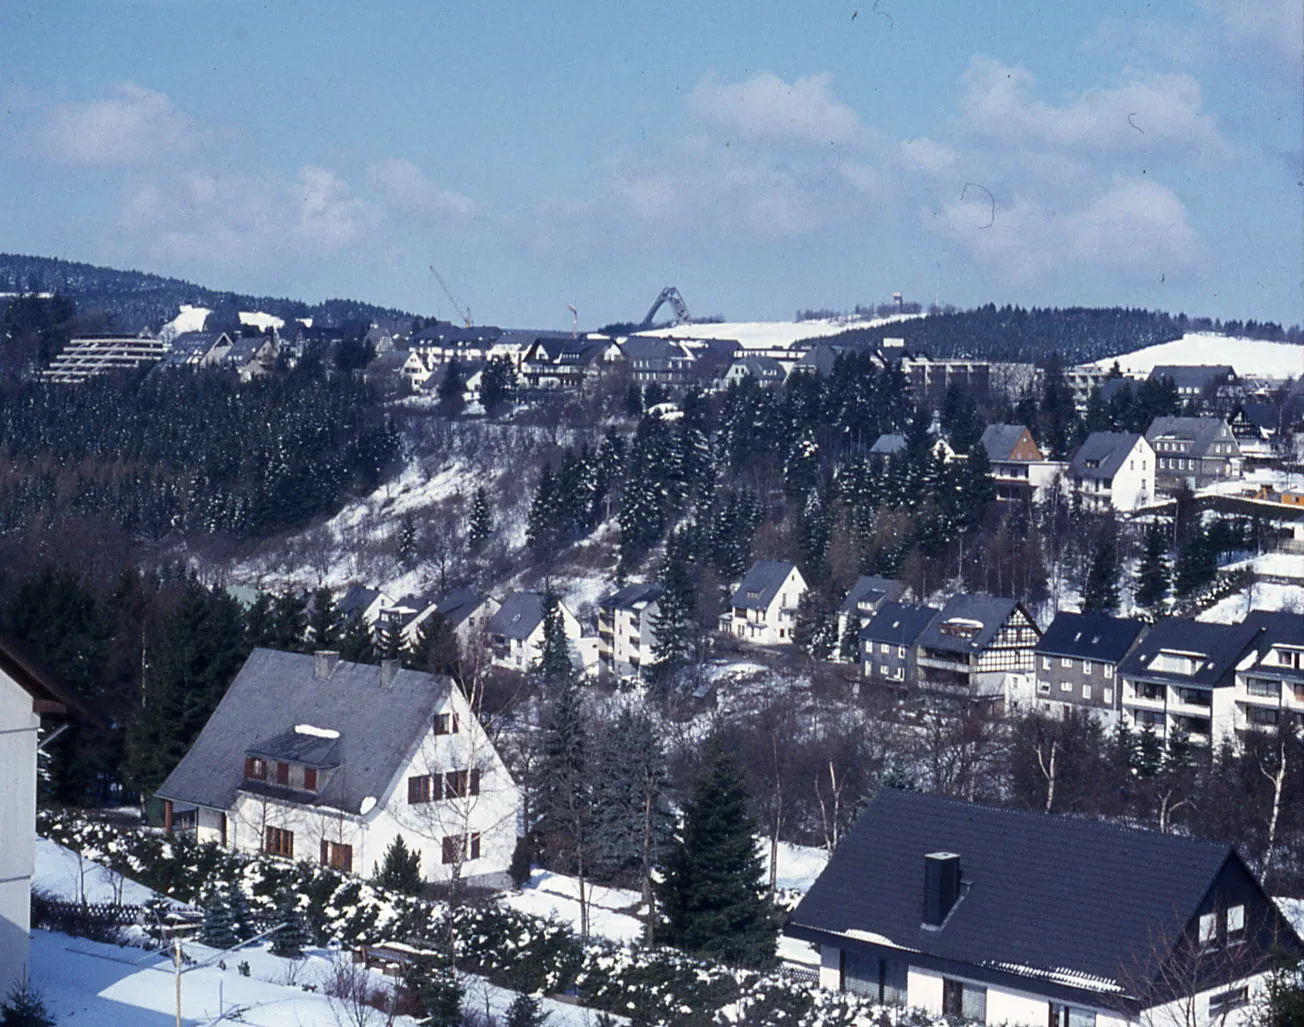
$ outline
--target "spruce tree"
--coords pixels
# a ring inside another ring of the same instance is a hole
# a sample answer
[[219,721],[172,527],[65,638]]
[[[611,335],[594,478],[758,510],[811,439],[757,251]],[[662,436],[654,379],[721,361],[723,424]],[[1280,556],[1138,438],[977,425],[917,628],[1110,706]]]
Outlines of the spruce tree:
[[328,587],[322,586],[313,592],[306,633],[314,649],[334,649],[339,642],[339,618],[332,592]]
[[506,1011],[504,1019],[504,1027],[544,1027],[550,1014],[542,1011],[540,1001],[536,996],[522,992],[517,994]]
[[420,868],[420,852],[408,849],[401,835],[396,835],[395,839],[386,850],[383,864],[374,870],[373,881],[377,886],[408,895],[420,895],[424,884]]
[[657,675],[661,677],[671,676],[693,661],[695,652],[694,637],[694,622],[697,598],[691,558],[691,540],[684,532],[676,532],[669,542],[660,582],[664,590],[657,602],[657,612],[652,618],[653,635],[652,652]]
[[792,636],[795,644],[814,659],[825,660],[831,658],[838,641],[836,626],[836,615],[830,610],[823,594],[814,589],[808,589],[799,600]]
[[1135,603],[1144,609],[1154,611],[1158,609],[1168,592],[1170,572],[1167,559],[1167,532],[1159,522],[1155,521],[1146,527],[1144,550],[1137,572],[1135,586]]
[[56,1027],[57,1022],[49,1012],[39,992],[28,981],[14,982],[11,989],[0,1004],[0,1027]]
[[1164,745],[1151,724],[1147,723],[1137,735],[1136,748],[1136,763],[1135,767],[1138,777],[1145,779],[1153,778],[1161,769],[1164,755]]
[[801,556],[801,570],[807,581],[820,581],[828,576],[828,554],[832,533],[832,522],[825,500],[818,490],[813,489],[807,494],[799,522],[799,540]]
[[491,358],[481,374],[480,400],[486,414],[495,414],[503,407],[514,403],[518,386],[518,376],[511,358],[504,356],[496,356]]
[[862,653],[860,634],[863,629],[859,619],[854,610],[847,614],[845,627],[839,642],[838,655],[842,662],[857,664],[861,661]]
[[426,1015],[423,1023],[431,1027],[462,1027],[465,990],[455,968],[448,965],[439,965],[422,974],[416,989]]
[[1116,611],[1120,601],[1118,583],[1118,558],[1116,532],[1111,520],[1103,530],[1095,545],[1083,592],[1083,611],[1088,613],[1109,614]]
[[200,929],[200,942],[215,949],[224,950],[234,947],[239,941],[235,928],[234,915],[229,893],[225,889],[215,886],[210,888],[202,904],[203,917]]
[[554,688],[565,682],[576,679],[569,641],[565,633],[565,624],[559,598],[549,584],[542,598],[542,640],[540,654],[535,666],[535,672],[546,690]]
[[307,598],[291,588],[274,597],[271,614],[272,636],[271,647],[285,651],[300,651],[303,647],[307,620]]
[[227,889],[227,895],[231,913],[233,931],[240,940],[247,940],[256,934],[252,908],[242,880],[238,878],[231,882]]
[[293,890],[287,887],[278,898],[276,914],[276,922],[281,925],[272,938],[271,952],[278,956],[297,959],[303,957],[303,949],[310,941],[305,923]]
[[399,660],[404,654],[404,642],[402,630],[397,620],[389,616],[382,615],[377,621],[374,634],[375,640],[374,644],[375,658],[379,660]]
[[779,923],[766,894],[762,864],[755,841],[756,826],[750,814],[747,786],[733,754],[717,739],[708,744],[705,761],[684,808],[682,826],[666,861],[662,894],[667,923],[666,940],[692,954],[740,966],[763,968],[774,964]]
[[406,514],[401,518],[397,550],[397,555],[401,566],[405,569],[409,569],[416,565],[417,557],[417,545],[418,537],[416,523],[411,514]]
[[405,647],[402,657],[404,665],[410,668],[437,674],[456,675],[459,669],[460,653],[456,634],[444,616],[436,610],[422,621],[411,644]]
[[551,467],[544,465],[527,517],[526,528],[526,543],[537,560],[553,556],[561,541],[561,518],[555,477]]
[[346,621],[339,643],[340,656],[342,660],[359,663],[374,663],[378,659],[371,630],[359,612],[355,613]]
[[1217,571],[1216,554],[1206,532],[1198,522],[1193,526],[1190,536],[1179,554],[1174,574],[1174,592],[1179,598],[1188,599],[1215,579]]
[[485,489],[482,485],[475,490],[470,518],[467,543],[471,553],[479,552],[487,543],[493,532],[493,521]]

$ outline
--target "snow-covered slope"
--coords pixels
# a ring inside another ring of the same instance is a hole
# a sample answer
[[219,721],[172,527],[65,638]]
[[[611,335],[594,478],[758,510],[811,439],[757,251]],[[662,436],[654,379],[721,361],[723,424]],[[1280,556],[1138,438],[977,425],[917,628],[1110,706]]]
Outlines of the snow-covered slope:
[[164,326],[161,333],[165,337],[169,338],[187,332],[202,331],[208,316],[212,311],[208,308],[186,304],[182,304],[179,308],[179,314]]
[[674,338],[709,339],[727,339],[736,341],[744,349],[760,349],[786,347],[799,340],[831,336],[855,328],[871,328],[923,315],[902,315],[888,318],[868,319],[829,319],[783,322],[728,322],[695,324],[691,323],[639,333]]
[[259,311],[249,312],[242,311],[238,314],[241,325],[256,326],[261,332],[270,327],[279,330],[283,328],[285,323],[284,319],[276,316]]
[[1298,377],[1304,370],[1304,346],[1202,333],[1192,333],[1174,341],[1144,348],[1129,354],[1104,359],[1088,365],[1108,369],[1117,360],[1121,369],[1127,374],[1147,376],[1156,365],[1215,365],[1230,364],[1240,376],[1258,376],[1276,378]]

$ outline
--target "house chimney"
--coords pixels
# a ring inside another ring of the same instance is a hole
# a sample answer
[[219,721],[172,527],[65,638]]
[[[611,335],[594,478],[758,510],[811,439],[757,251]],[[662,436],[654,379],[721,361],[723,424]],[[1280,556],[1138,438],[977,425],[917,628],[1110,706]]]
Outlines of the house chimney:
[[383,688],[387,688],[391,687],[400,668],[400,664],[398,660],[390,659],[382,659],[380,666],[380,683]]
[[940,929],[960,896],[961,876],[959,855],[947,852],[935,852],[924,855],[925,867],[923,928],[936,930]]
[[314,654],[314,680],[326,680],[330,678],[339,660],[339,652],[332,650],[316,650]]

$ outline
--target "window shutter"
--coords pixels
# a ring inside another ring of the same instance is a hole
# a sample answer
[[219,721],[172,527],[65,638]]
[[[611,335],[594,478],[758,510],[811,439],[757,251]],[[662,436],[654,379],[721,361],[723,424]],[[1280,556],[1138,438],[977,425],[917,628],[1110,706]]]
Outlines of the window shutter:
[[256,760],[252,757],[246,757],[244,763],[244,775],[246,779],[253,779],[256,775]]
[[475,832],[470,835],[470,859],[477,859],[480,857],[481,843],[481,837],[480,832]]
[[422,777],[413,776],[408,778],[408,800],[409,804],[417,804],[422,801],[421,790]]
[[279,785],[288,785],[289,779],[289,765],[282,762],[276,762],[276,783]]
[[323,865],[329,865],[330,859],[329,843],[324,838],[320,844],[320,860]]
[[451,716],[451,733],[458,733],[460,722],[460,715],[454,712]]
[[317,770],[314,768],[304,768],[304,789],[315,792],[317,789]]
[[470,770],[470,783],[469,794],[474,796],[479,794],[480,788],[480,770],[476,769]]

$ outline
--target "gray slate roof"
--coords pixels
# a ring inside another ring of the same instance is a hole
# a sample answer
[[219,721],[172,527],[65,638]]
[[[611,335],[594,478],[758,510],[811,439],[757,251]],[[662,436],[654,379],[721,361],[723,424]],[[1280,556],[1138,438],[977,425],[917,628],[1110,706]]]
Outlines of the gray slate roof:
[[787,578],[795,568],[792,563],[768,560],[758,560],[751,567],[733,595],[732,604],[735,608],[763,610],[767,609]]
[[1162,378],[1171,379],[1180,390],[1203,390],[1210,385],[1236,378],[1234,368],[1229,365],[1155,365],[1148,378],[1156,381]]
[[[449,680],[420,672],[397,669],[390,684],[382,685],[382,667],[340,661],[326,680],[314,677],[315,656],[258,648],[251,654],[187,754],[158,790],[158,795],[171,801],[228,810],[244,782],[245,754],[290,755],[294,744],[302,746],[304,756],[341,769],[327,776],[315,798],[269,785],[260,790],[269,793],[279,791],[304,800],[358,814],[363,798],[383,799],[395,776],[427,730],[449,694]],[[339,732],[338,740],[295,733],[296,724]]]
[[[816,941],[824,931],[843,935],[842,947],[854,948],[878,935],[895,947],[1029,978],[1056,981],[1073,974],[1089,992],[1094,979],[1108,994],[1110,981],[1126,987],[1129,968],[1142,966],[1158,945],[1163,952],[1199,909],[1204,896],[1228,860],[1250,877],[1231,846],[1062,816],[995,809],[919,793],[883,789],[844,838],[826,868],[790,917],[785,934]],[[924,855],[941,851],[958,854],[964,890],[941,929],[925,930],[921,924],[924,901]],[[1266,907],[1268,900],[1251,880],[1246,884]]]
[[1204,455],[1220,434],[1225,434],[1230,440],[1230,430],[1220,417],[1156,417],[1146,432],[1147,441],[1153,442],[1160,437],[1169,437],[1182,440],[1189,440],[1192,445],[1191,455],[1196,456]]
[[[1250,618],[1240,624],[1229,625],[1174,618],[1159,621],[1150,632],[1119,665],[1119,674],[1179,684],[1196,684],[1211,688],[1233,684],[1235,666],[1251,646],[1257,644],[1261,633],[1267,631],[1261,620]],[[1188,675],[1151,670],[1149,664],[1163,650],[1194,654],[1206,657],[1194,675]]]
[[1074,454],[1070,462],[1070,476],[1082,479],[1112,481],[1140,436],[1134,433],[1104,432],[1092,432]]
[[885,601],[894,602],[899,599],[904,591],[904,584],[897,580],[874,576],[862,576],[851,586],[838,611],[849,615],[857,612],[860,602],[879,604]]
[[[1007,619],[1014,613],[1018,605],[1015,600],[978,594],[954,596],[919,636],[919,646],[937,650],[967,653],[982,651],[990,645]],[[956,622],[972,622],[975,628],[972,634],[958,635],[946,626]]]
[[360,614],[382,593],[378,590],[355,584],[349,587],[336,605],[337,612],[344,620]]
[[875,615],[861,631],[859,637],[862,642],[885,643],[898,646],[915,646],[923,631],[940,612],[935,608],[921,605],[888,602],[883,604]]
[[530,591],[519,591],[506,596],[499,610],[488,621],[486,628],[488,634],[525,641],[543,621],[543,609],[544,597],[542,593]]
[[906,447],[906,440],[904,436],[899,434],[882,434],[876,440],[869,450],[870,454],[889,455],[904,451]]
[[1011,459],[1011,453],[1027,428],[1023,425],[1005,424],[991,424],[984,429],[980,441],[986,451],[989,461],[1007,461]]
[[664,594],[664,589],[659,583],[634,583],[625,586],[600,598],[598,606],[608,608],[624,609],[639,612]]
[[1040,655],[1059,656],[1116,664],[1123,658],[1147,626],[1142,621],[1099,615],[1059,612],[1036,647],[1035,652]]
[[440,614],[451,628],[461,624],[485,603],[488,597],[484,593],[468,587],[456,590],[441,599],[435,604],[436,612]]

